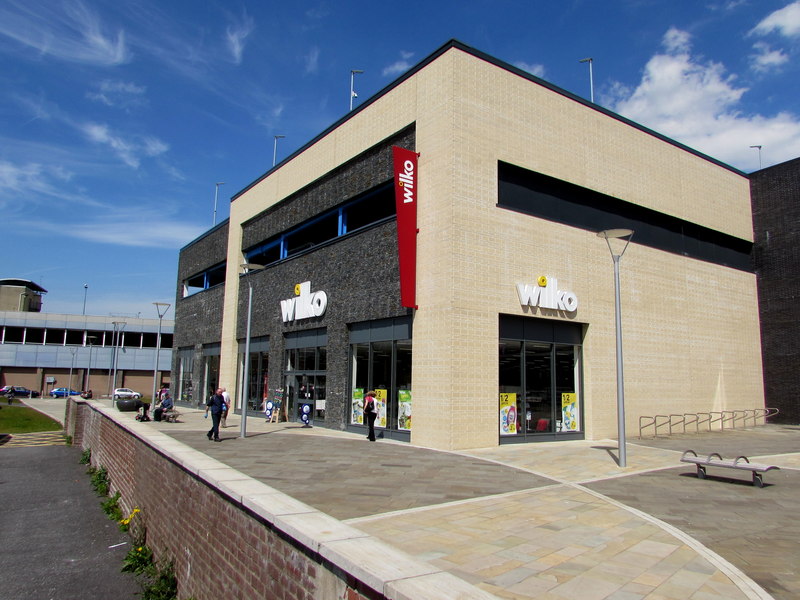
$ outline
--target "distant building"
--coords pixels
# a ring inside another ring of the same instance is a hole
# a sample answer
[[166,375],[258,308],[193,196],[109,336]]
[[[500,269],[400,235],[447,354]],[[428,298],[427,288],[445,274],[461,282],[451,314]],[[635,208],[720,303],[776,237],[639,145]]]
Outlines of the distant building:
[[[157,385],[169,384],[174,321],[165,319],[161,323],[160,349],[156,366],[156,350],[158,343],[159,320],[127,317],[78,315],[29,312],[30,306],[37,305],[34,296],[47,292],[35,284],[17,279],[2,279],[0,283],[0,298],[12,298],[16,292],[17,303],[27,309],[0,310],[0,385],[22,386],[46,394],[55,387],[66,387],[79,391],[92,389],[94,397],[108,395],[117,387],[129,387],[148,397],[152,394],[154,373],[157,369]],[[19,299],[23,293],[28,295],[25,304]]]
[[0,310],[5,311],[34,312],[40,312],[42,305],[42,294],[47,293],[45,289],[30,280],[5,278],[0,280]]
[[800,157],[750,174],[755,240],[755,262],[758,282],[766,405],[781,410],[773,421],[796,424],[800,422],[800,308]]

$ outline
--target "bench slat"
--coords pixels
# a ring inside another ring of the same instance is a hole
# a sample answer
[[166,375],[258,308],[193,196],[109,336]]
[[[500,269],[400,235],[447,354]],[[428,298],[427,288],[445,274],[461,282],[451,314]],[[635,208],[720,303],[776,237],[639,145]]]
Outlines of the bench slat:
[[713,453],[704,458],[698,457],[696,453],[692,450],[686,450],[682,456],[681,462],[697,465],[698,478],[705,478],[705,467],[717,467],[748,471],[753,474],[753,483],[759,487],[764,485],[760,474],[772,470],[779,470],[779,466],[753,463],[750,463],[746,456],[739,456],[735,459],[731,460],[724,460],[719,453]]

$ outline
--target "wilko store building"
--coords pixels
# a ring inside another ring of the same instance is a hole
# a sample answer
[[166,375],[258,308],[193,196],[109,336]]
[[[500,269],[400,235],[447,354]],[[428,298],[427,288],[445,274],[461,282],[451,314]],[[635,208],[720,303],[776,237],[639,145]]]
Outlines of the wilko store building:
[[641,417],[764,407],[756,282],[751,259],[753,236],[748,179],[743,173],[463,44],[451,41],[233,197],[230,218],[180,250],[173,378],[179,400],[199,404],[217,384],[228,388],[238,405],[259,412],[266,401],[288,420],[308,419],[312,425],[363,432],[362,398],[367,389],[378,391],[379,435],[446,450],[504,443],[616,437],[615,278],[609,245],[627,240],[598,238],[600,230],[629,229],[635,232],[619,264],[627,426],[634,433]]

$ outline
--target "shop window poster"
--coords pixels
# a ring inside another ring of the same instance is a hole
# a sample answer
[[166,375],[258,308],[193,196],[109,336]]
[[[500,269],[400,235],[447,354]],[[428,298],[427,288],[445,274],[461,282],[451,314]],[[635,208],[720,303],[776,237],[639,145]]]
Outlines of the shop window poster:
[[377,427],[386,428],[387,424],[387,412],[388,390],[384,389],[376,389],[376,401],[377,415],[375,425]]
[[517,410],[516,406],[517,402],[517,393],[500,393],[500,413],[499,415],[500,435],[517,435]]
[[360,425],[364,424],[364,412],[363,408],[364,388],[353,388],[351,406],[352,406],[351,423]]
[[411,430],[412,418],[412,405],[411,390],[398,390],[398,430]]
[[561,399],[562,407],[562,418],[561,431],[576,431],[578,428],[578,420],[577,397],[577,393],[562,393]]

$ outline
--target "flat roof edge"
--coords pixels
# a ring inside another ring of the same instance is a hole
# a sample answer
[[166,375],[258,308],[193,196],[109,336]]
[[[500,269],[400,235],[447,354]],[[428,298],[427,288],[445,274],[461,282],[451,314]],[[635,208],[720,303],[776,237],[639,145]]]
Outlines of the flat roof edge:
[[451,49],[457,49],[544,87],[551,91],[643,132],[687,152],[743,177],[749,177],[746,173],[736,168],[623,116],[553,84],[526,71],[472,47],[456,39],[451,39],[425,58],[352,110],[348,112],[306,143],[271,168],[244,188],[231,197],[231,203],[269,176],[272,172],[301,154],[355,115],[368,107]]

